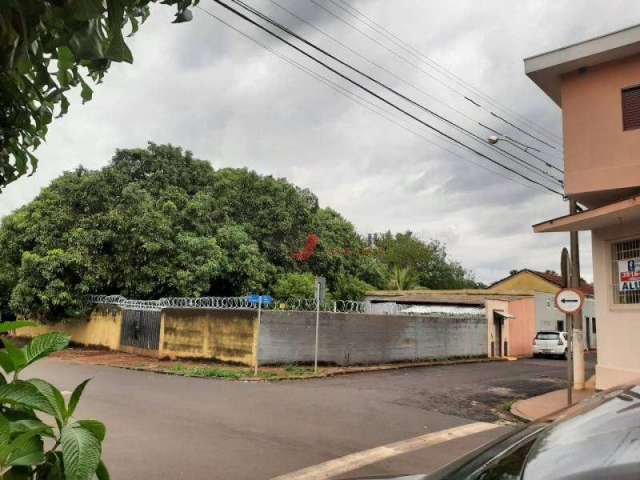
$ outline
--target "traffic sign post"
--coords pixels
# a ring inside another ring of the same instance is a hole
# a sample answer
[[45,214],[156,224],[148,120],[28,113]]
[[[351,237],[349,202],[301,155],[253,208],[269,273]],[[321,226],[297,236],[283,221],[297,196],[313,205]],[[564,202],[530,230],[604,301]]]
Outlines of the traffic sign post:
[[571,288],[563,288],[556,294],[555,301],[556,307],[565,314],[573,314],[582,310],[585,299],[583,293],[579,290]]

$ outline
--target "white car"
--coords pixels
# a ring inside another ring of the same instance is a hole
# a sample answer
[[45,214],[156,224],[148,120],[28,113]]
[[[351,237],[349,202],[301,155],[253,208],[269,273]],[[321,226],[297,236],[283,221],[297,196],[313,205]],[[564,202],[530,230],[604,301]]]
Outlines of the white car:
[[568,345],[566,332],[550,331],[539,331],[533,341],[533,356],[536,357],[545,355],[562,356],[566,358]]

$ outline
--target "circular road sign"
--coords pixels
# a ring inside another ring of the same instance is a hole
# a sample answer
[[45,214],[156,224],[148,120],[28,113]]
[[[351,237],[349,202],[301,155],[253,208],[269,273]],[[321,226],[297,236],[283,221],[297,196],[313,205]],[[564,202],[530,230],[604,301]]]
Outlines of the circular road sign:
[[582,309],[584,302],[584,295],[580,290],[569,288],[564,288],[557,293],[555,297],[555,303],[557,308],[561,311],[567,314],[574,313]]

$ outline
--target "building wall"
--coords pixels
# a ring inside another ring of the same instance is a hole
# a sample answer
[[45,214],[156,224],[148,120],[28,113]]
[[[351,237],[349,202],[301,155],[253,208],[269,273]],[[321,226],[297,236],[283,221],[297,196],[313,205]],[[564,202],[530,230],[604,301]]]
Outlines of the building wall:
[[530,272],[521,272],[509,278],[508,278],[491,288],[490,290],[495,291],[507,292],[514,291],[527,291],[555,293],[560,289],[558,287]]
[[171,358],[203,358],[248,365],[254,365],[255,338],[257,325],[257,312],[250,310],[228,310],[184,309],[166,309],[162,312],[160,336],[160,347],[159,356]]
[[[565,190],[568,195],[572,195],[622,188],[636,187],[640,185],[640,130],[623,131],[621,89],[637,85],[640,81],[640,56],[635,56],[622,61],[609,63],[590,68],[583,72],[573,72],[564,76],[562,84],[562,97],[565,169]],[[590,206],[601,205],[605,202],[595,200],[586,203]],[[601,193],[597,197],[604,198]]]
[[[392,362],[454,357],[487,356],[487,335],[486,318],[479,316],[464,318],[452,318],[435,315],[431,316],[405,316],[332,313],[324,312],[320,314],[319,331],[319,362],[343,365]],[[268,311],[263,313],[260,326],[259,345],[259,364],[313,362],[315,345],[315,312],[276,312]]]
[[609,388],[618,384],[637,380],[640,376],[640,305],[614,305],[612,299],[612,273],[611,242],[640,237],[640,224],[627,224],[599,230],[593,230],[592,235],[592,243],[595,296],[599,299],[596,303],[596,310],[598,341],[598,363],[596,367],[596,387],[600,389]]
[[512,301],[508,303],[508,313],[514,317],[507,321],[507,338],[509,346],[508,355],[518,357],[528,357],[532,355],[532,341],[536,334],[536,305],[534,297]]
[[70,334],[72,342],[86,346],[90,346],[105,347],[114,350],[118,350],[120,345],[120,336],[122,320],[122,310],[116,307],[103,307],[94,309],[88,318],[74,319],[68,319],[54,325],[41,325],[34,327],[28,327],[17,330],[17,335],[31,338],[41,334],[55,331]]
[[593,270],[595,294],[599,300],[596,304],[596,313],[598,333],[598,363],[596,367],[596,387],[600,389],[610,388],[618,384],[637,380],[640,376],[640,305],[614,305],[612,299],[612,292],[611,243],[616,241],[640,237],[640,223],[629,225],[618,225],[612,228],[597,230],[592,231]]

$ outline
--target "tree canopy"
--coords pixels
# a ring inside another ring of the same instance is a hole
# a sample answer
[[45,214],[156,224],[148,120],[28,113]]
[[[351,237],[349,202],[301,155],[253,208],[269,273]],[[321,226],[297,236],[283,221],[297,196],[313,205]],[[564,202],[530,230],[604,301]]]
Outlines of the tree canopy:
[[79,86],[83,102],[90,100],[93,94],[92,85],[101,81],[113,62],[133,62],[133,56],[124,39],[124,34],[133,35],[149,15],[149,6],[154,3],[170,5],[176,9],[175,23],[188,22],[192,17],[190,6],[199,3],[197,0],[14,0],[0,2],[0,138],[0,191],[9,183],[36,169],[38,160],[33,152],[45,139],[49,125],[54,117],[66,114],[70,104],[67,94],[69,90]]
[[284,180],[240,168],[217,169],[177,147],[151,144],[145,149],[118,150],[107,167],[94,171],[80,167],[57,178],[32,201],[4,218],[0,226],[0,309],[6,313],[28,314],[53,319],[83,314],[86,294],[119,294],[129,298],[150,299],[173,296],[223,296],[253,293],[313,296],[313,275],[325,276],[329,293],[334,299],[361,299],[369,289],[387,288],[401,269],[404,279],[395,288],[404,286],[407,278],[415,279],[415,285],[432,288],[470,287],[467,272],[454,262],[448,261],[444,247],[437,242],[425,243],[408,233],[384,235],[370,248],[348,220],[330,208],[321,208],[315,195]]

